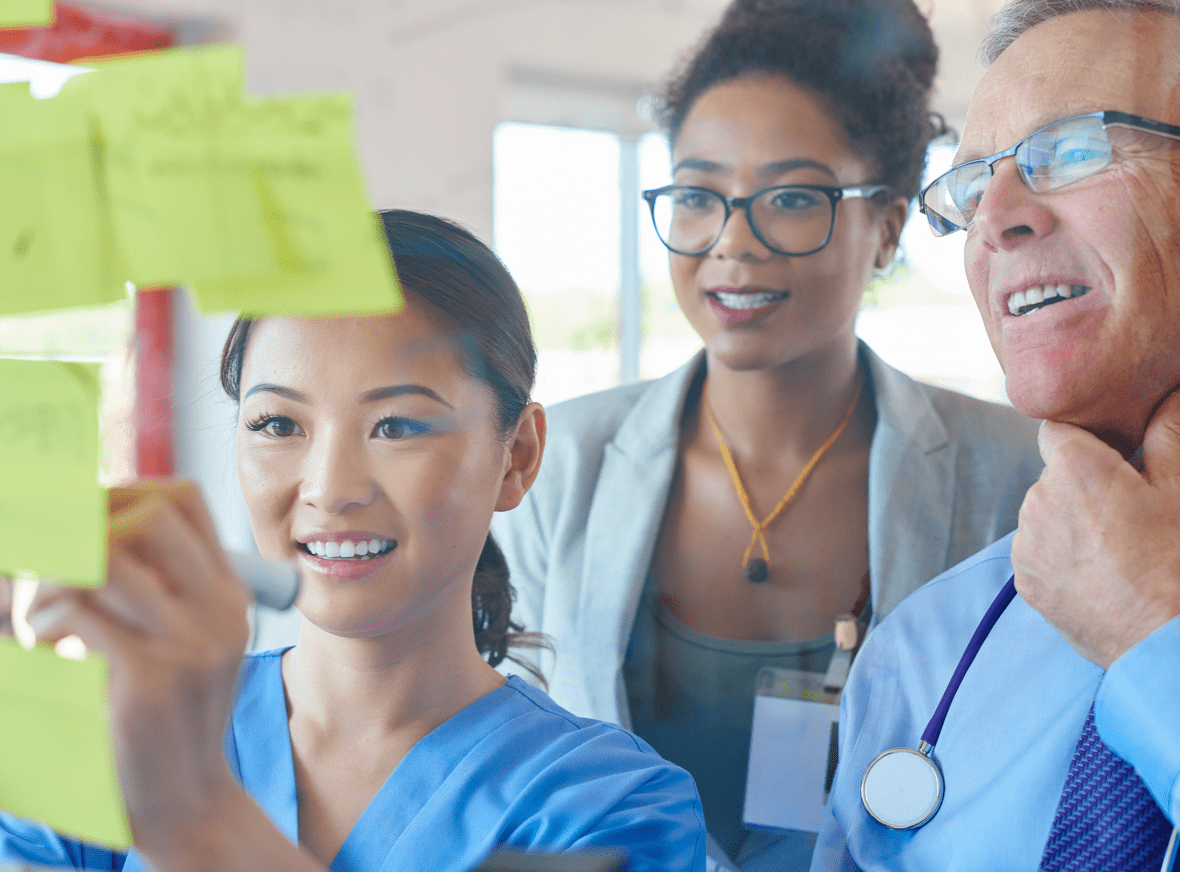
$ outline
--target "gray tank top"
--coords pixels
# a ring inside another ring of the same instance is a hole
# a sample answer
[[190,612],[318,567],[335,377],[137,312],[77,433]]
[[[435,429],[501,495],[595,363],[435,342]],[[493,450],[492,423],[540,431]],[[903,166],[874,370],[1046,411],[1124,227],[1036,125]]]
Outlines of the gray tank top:
[[832,632],[806,641],[781,643],[722,639],[697,632],[681,624],[664,606],[649,572],[623,665],[632,729],[664,757],[693,775],[701,796],[708,830],[730,857],[736,857],[749,833],[742,820],[757,673],[765,666],[825,673],[836,646]]

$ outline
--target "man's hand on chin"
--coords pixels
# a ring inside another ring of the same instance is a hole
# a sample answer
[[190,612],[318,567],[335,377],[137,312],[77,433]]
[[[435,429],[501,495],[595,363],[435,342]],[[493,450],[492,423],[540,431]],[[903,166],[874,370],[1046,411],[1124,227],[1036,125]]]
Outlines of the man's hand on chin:
[[1022,506],[1011,553],[1019,594],[1060,632],[1078,652],[1104,669],[1134,645],[1180,613],[1180,389],[1165,399],[1147,426],[1142,452],[1143,470],[1141,474],[1115,450],[1085,430],[1070,424],[1044,421],[1038,443],[1045,467],[1039,482],[1028,491]]

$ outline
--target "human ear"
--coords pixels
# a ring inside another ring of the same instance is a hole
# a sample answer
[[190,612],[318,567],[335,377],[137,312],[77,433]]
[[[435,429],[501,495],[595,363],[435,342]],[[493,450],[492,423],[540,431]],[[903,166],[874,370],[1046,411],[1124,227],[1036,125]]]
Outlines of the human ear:
[[885,269],[892,261],[900,240],[900,235],[905,224],[909,209],[909,201],[902,197],[896,197],[884,206],[878,218],[878,225],[880,229],[880,236],[878,248],[874,261],[874,267],[878,269]]
[[517,506],[533,483],[539,471],[544,449],[546,434],[546,421],[544,409],[539,403],[533,402],[523,409],[510,441],[509,463],[502,482],[500,494],[495,507],[495,511],[507,511]]

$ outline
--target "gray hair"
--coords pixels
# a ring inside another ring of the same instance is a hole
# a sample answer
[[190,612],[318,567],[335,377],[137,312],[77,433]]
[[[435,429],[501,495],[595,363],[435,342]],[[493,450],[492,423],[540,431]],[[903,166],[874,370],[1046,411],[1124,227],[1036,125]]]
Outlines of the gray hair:
[[1051,19],[1068,13],[1093,10],[1102,10],[1112,12],[1140,11],[1160,12],[1180,16],[1180,0],[1011,0],[991,19],[991,30],[980,48],[980,57],[985,65],[989,65],[1020,36],[1035,26]]

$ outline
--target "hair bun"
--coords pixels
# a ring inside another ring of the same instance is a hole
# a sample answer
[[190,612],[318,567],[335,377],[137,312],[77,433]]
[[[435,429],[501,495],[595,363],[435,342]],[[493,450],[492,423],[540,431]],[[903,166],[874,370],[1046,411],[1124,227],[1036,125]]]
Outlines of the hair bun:
[[781,76],[823,98],[859,155],[863,157],[877,180],[897,196],[913,197],[918,190],[930,135],[929,94],[937,68],[938,52],[927,19],[912,0],[732,0],[718,23],[668,83],[660,117],[673,147],[697,97],[719,83],[753,75]]

